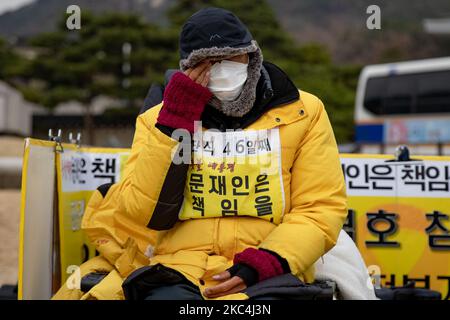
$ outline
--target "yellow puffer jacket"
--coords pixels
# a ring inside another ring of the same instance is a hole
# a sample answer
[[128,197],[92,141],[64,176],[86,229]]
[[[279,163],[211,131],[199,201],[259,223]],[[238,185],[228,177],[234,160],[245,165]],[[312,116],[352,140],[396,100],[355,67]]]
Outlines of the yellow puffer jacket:
[[[314,278],[313,263],[334,245],[347,213],[344,182],[334,135],[326,112],[322,103],[317,97],[302,91],[300,100],[270,109],[243,131],[278,128],[281,153],[280,168],[284,209],[280,216],[280,223],[252,216],[204,217],[176,221],[173,226],[165,225],[164,219],[173,220],[167,212],[180,212],[179,199],[171,199],[167,193],[168,175],[183,169],[172,164],[173,155],[180,143],[162,132],[154,125],[162,104],[152,108],[138,117],[135,136],[130,157],[122,181],[109,189],[103,198],[99,190],[93,195],[83,219],[83,228],[102,254],[118,271],[123,279],[135,269],[147,263],[144,253],[151,257],[150,265],[160,263],[181,272],[188,279],[201,288],[215,284],[210,276],[225,270],[231,266],[234,255],[249,247],[263,248],[272,251],[287,260],[292,273],[308,283]],[[242,293],[224,298],[246,298]],[[187,173],[195,172],[195,166],[189,166]],[[185,179],[179,182],[189,188]],[[151,228],[168,229],[156,231]]]

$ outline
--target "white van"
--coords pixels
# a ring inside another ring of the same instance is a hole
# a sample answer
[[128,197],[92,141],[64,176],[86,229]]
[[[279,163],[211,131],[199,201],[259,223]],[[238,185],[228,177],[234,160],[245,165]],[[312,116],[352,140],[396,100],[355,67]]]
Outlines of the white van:
[[374,65],[366,66],[360,74],[357,91],[355,107],[356,141],[361,153],[394,153],[395,147],[401,144],[407,144],[410,148],[412,154],[450,154],[450,57]]

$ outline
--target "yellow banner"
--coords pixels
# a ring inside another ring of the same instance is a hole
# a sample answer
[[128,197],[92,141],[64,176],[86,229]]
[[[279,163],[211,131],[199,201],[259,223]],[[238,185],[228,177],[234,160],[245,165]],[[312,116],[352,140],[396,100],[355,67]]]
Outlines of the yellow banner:
[[55,142],[25,138],[22,174],[21,202],[19,244],[18,300],[49,299],[55,291],[59,285],[58,261],[54,257],[54,250],[56,241],[53,232],[56,213],[54,206],[55,202]]
[[61,271],[62,283],[64,283],[69,275],[75,271],[76,267],[96,255],[95,249],[89,242],[86,236],[81,230],[81,220],[86,206],[92,193],[102,184],[118,182],[129,154],[129,149],[97,148],[78,148],[73,145],[63,145],[64,152],[57,154],[56,160],[57,168],[57,182],[59,214],[59,236]]
[[355,241],[376,282],[384,286],[402,286],[413,280],[418,288],[427,288],[440,291],[444,299],[449,299],[450,271],[450,226],[449,222],[450,208],[450,157],[417,157],[416,161],[404,162],[385,161],[390,157],[369,155],[341,155],[341,161],[346,180],[349,203],[349,214],[345,228]]

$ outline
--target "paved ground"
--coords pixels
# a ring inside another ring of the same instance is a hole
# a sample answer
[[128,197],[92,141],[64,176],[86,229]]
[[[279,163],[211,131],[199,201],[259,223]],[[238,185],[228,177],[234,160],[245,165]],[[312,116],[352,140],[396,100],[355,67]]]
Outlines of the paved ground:
[[5,284],[15,284],[17,280],[18,250],[20,207],[20,190],[4,190],[0,189],[0,285]]
[[[5,284],[15,284],[17,280],[18,252],[19,224],[20,216],[20,190],[16,189],[0,189],[0,285]],[[22,157],[24,142],[23,138],[0,136],[0,157]]]
[[16,137],[0,136],[0,157],[21,157],[23,154],[24,140],[25,139]]

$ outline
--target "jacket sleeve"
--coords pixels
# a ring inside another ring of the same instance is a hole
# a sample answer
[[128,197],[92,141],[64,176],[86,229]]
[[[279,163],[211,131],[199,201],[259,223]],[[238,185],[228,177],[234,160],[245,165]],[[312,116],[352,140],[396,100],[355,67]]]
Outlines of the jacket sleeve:
[[[135,188],[136,171],[136,166],[142,167],[141,163],[143,151],[149,143],[150,130],[152,117],[148,117],[153,112],[148,110],[149,114],[139,116],[136,121],[136,128],[130,155],[125,166],[123,174],[119,183],[102,185],[95,191],[89,201],[84,214],[82,222],[82,227],[91,242],[95,245],[97,250],[122,274],[126,274],[132,265],[134,248],[137,246],[133,243],[129,243],[128,236],[122,238],[115,226],[115,221],[113,217],[118,214],[127,216],[130,220],[133,215],[137,215],[142,223],[146,226],[151,215],[154,211],[154,207],[150,207],[142,211],[144,213],[127,211],[125,209],[131,206],[128,196],[138,198],[140,195],[134,195],[133,188]],[[184,189],[180,182],[178,190],[172,190],[171,195],[182,194]],[[167,136],[159,138],[171,145],[178,145]],[[164,179],[164,176],[156,175],[149,180]],[[154,171],[161,162],[154,162]],[[155,193],[154,198],[159,199],[159,195]],[[158,149],[162,145],[157,145],[154,149]],[[131,210],[138,210],[133,206]],[[177,212],[173,211],[177,218]],[[142,174],[148,176],[149,174],[144,173]],[[143,201],[140,198],[136,201]],[[156,131],[155,135],[159,135]]]
[[283,221],[276,227],[260,245],[260,248],[269,250],[276,253],[287,260],[292,273],[299,276],[312,266],[314,262],[334,246],[347,214],[347,205],[344,179],[340,163],[337,146],[329,119],[322,103],[319,99],[314,97],[313,103],[317,103],[317,108],[311,108],[312,117],[308,130],[297,149],[291,173],[291,209],[284,217]]
[[82,221],[82,227],[89,239],[96,247],[99,253],[104,257],[113,265],[114,265],[124,252],[125,240],[120,238],[115,230],[113,217],[115,211],[115,207],[119,205],[119,194],[121,189],[121,185],[129,179],[130,173],[134,171],[134,168],[139,151],[146,142],[145,135],[146,131],[144,121],[138,116],[136,123],[136,128],[132,146],[132,150],[125,166],[120,182],[113,184],[110,183],[99,186],[92,195],[85,210]]
[[133,144],[130,157],[132,165],[125,170],[125,178],[121,183],[120,189],[119,210],[121,214],[141,225],[147,225],[150,229],[161,230],[170,229],[178,219],[178,213],[181,208],[188,164],[175,164],[172,160],[182,144],[155,127],[158,107],[154,107],[138,117],[134,141],[142,141],[138,144]]

